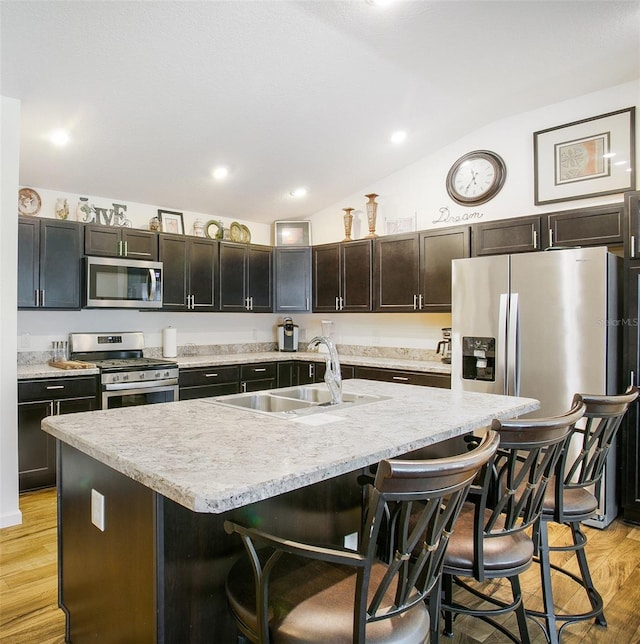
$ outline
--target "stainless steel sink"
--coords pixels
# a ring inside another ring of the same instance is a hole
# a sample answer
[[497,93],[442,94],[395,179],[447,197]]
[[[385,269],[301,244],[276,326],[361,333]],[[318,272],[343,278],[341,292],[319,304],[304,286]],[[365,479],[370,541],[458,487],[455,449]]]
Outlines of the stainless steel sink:
[[322,385],[311,385],[309,386],[292,387],[254,393],[244,393],[221,396],[205,400],[210,403],[286,418],[292,418],[322,412],[337,410],[388,399],[388,397],[365,394],[358,394],[343,392],[343,402],[338,404],[331,404],[329,391]]

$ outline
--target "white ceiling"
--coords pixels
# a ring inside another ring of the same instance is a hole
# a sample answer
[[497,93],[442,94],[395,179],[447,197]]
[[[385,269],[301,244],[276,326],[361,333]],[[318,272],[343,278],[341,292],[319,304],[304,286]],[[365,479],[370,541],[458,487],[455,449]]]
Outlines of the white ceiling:
[[[401,1],[384,9],[362,0],[338,1],[305,0],[149,1],[1,1],[1,94],[22,100],[20,183],[33,186],[260,222],[308,216],[482,126],[505,117],[640,78],[640,1]],[[45,135],[56,126],[70,128],[72,141],[65,149],[52,147]],[[210,173],[217,164],[229,165],[231,174],[224,184],[214,182]],[[388,142],[391,132],[405,128],[409,139],[399,147]],[[300,185],[310,190],[305,200],[294,200],[287,193]]]

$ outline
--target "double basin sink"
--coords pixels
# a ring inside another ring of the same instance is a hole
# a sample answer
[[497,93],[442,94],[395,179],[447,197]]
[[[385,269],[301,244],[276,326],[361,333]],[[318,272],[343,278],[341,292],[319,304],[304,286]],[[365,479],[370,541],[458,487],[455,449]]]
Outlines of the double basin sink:
[[211,400],[213,403],[237,409],[243,409],[279,417],[290,418],[323,412],[343,409],[387,399],[388,397],[369,394],[342,393],[342,403],[332,404],[330,394],[326,385],[307,385],[259,392],[235,394],[217,397]]

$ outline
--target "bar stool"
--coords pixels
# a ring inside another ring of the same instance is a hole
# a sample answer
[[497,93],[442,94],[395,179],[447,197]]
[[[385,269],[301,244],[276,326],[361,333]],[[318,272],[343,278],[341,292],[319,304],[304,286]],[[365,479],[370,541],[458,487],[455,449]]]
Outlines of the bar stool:
[[[474,477],[496,452],[499,440],[497,433],[489,431],[477,448],[461,456],[424,460],[382,460],[377,469],[374,482],[367,491],[364,525],[357,550],[303,543],[226,521],[225,531],[240,535],[247,551],[228,573],[226,588],[230,609],[240,633],[251,642],[313,644],[320,642],[373,644],[423,644],[430,640],[430,631],[438,621],[438,604],[434,602],[432,615],[423,599],[438,584],[445,549]],[[389,507],[396,520],[395,553],[389,563],[377,557],[377,538],[382,525],[389,526],[382,519]]]
[[[493,459],[486,468],[477,488],[473,486],[445,553],[442,575],[443,598],[442,607],[445,617],[444,635],[453,636],[453,617],[458,614],[472,615],[488,623],[514,642],[530,642],[520,583],[519,575],[531,566],[534,552],[534,541],[526,530],[534,525],[540,514],[547,485],[554,471],[572,427],[583,415],[586,406],[578,401],[567,413],[556,417],[540,419],[494,420],[490,428],[500,434],[500,445]],[[509,579],[512,599],[505,601],[462,579],[474,579],[478,582],[500,578]],[[520,639],[494,618],[515,611]],[[431,608],[435,609],[436,597],[430,596]],[[461,590],[453,597],[453,583]],[[469,597],[474,601],[462,603]]]
[[[592,580],[585,551],[587,539],[579,523],[596,515],[602,478],[607,457],[628,407],[638,396],[639,390],[632,386],[624,394],[616,396],[575,395],[574,403],[583,402],[586,406],[584,427],[575,427],[561,458],[554,482],[550,484],[545,496],[543,509],[536,527],[538,556],[536,560],[540,567],[544,612],[527,610],[528,614],[544,620],[549,642],[557,644],[564,627],[574,622],[595,618],[597,624],[607,626],[603,611],[603,601]],[[591,605],[591,610],[578,614],[559,613],[554,606],[551,575],[552,570],[559,571],[570,578],[584,589]],[[550,521],[570,527],[572,544],[565,546],[549,546],[548,527]],[[573,552],[576,556],[580,571],[580,577],[550,562],[550,553],[559,551]],[[576,447],[580,452],[575,456]],[[558,629],[558,621],[563,623]]]

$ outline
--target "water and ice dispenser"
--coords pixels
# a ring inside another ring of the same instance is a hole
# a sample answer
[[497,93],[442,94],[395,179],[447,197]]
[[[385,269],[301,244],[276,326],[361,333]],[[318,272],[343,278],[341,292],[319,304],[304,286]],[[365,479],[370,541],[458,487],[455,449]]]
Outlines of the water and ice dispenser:
[[495,356],[496,343],[495,338],[487,337],[481,337],[463,336],[462,339],[463,358],[462,363],[462,375],[463,379],[472,380],[495,381]]

